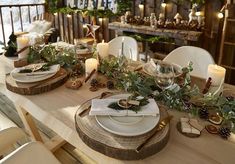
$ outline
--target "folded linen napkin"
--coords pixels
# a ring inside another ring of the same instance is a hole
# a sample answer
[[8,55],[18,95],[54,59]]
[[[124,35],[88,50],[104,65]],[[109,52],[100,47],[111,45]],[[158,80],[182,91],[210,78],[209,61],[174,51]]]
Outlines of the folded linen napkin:
[[155,101],[154,99],[149,99],[149,103],[146,105],[141,107],[141,110],[136,113],[136,112],[129,110],[115,110],[111,108],[108,107],[108,105],[114,102],[117,102],[121,99],[93,99],[92,102],[91,107],[91,111],[90,109],[89,115],[93,116],[94,115],[104,115],[121,116],[143,116],[141,115],[150,116],[155,116],[159,114],[159,110],[158,106]]

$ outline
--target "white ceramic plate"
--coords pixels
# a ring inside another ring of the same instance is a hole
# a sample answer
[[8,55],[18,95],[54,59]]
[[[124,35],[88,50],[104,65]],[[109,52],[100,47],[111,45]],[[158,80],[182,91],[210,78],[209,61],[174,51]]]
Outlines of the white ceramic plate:
[[145,117],[144,116],[134,117],[128,117],[128,119],[126,119],[127,117],[112,116],[109,116],[110,119],[118,124],[125,125],[132,125],[137,123],[141,121],[143,121],[141,120]]
[[59,70],[60,69],[60,65],[54,65],[49,67],[51,68],[47,71],[41,72],[25,73],[19,73],[19,71],[20,69],[24,69],[25,68],[15,68],[10,74],[12,78],[18,82],[25,83],[31,83],[41,81],[49,78],[55,75]]
[[[143,71],[147,74],[151,76],[154,76],[154,73],[151,67],[152,67],[150,63],[146,63],[143,67]],[[182,67],[174,63],[170,63],[173,65],[175,73],[175,77],[177,77],[181,75],[182,73]],[[155,59],[154,62],[156,63],[158,60]]]
[[[96,119],[98,123],[101,127],[109,132],[117,135],[126,136],[136,136],[144,134],[150,131],[158,124],[160,117],[160,115],[156,115],[158,116],[140,116],[136,117],[128,116],[119,117],[109,116],[95,116]],[[113,98],[124,98],[128,96],[127,94],[123,94],[121,95],[117,95],[110,97]]]

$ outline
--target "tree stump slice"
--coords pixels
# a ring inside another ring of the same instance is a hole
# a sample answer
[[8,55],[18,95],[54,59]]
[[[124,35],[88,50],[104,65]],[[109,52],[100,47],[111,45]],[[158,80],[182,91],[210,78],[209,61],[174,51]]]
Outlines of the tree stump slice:
[[[96,120],[94,116],[90,116],[88,115],[84,117],[80,117],[79,114],[81,112],[81,108],[79,108],[75,116],[75,124],[78,134],[85,144],[86,144],[93,149],[101,153],[110,157],[122,160],[140,160],[155,154],[164,148],[168,142],[170,133],[170,126],[169,124],[162,130],[157,133],[142,149],[138,154],[135,149],[143,142],[154,132],[153,130],[145,134],[137,136],[132,137],[128,137],[116,135],[109,132],[100,127]],[[166,110],[166,107],[159,105],[160,111],[160,121],[169,115]]]
[[48,79],[43,80],[38,82],[30,83],[23,83],[17,82],[9,75],[6,76],[6,85],[7,89],[13,92],[23,95],[33,95],[43,93],[54,89],[62,85],[66,82],[68,75],[67,71],[65,69],[61,68],[60,69],[55,75]]

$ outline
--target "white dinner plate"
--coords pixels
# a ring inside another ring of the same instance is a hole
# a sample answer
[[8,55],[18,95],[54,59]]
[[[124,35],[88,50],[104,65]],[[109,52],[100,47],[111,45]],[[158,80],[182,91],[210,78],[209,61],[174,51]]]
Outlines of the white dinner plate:
[[[124,116],[120,117],[114,116],[97,116],[99,115],[95,116],[96,120],[101,127],[107,131],[114,134],[124,136],[136,136],[144,134],[150,131],[158,124],[160,117],[160,115],[154,116],[139,116],[135,117],[131,116]],[[125,94],[121,94],[123,95],[118,95],[112,96],[109,98],[125,98],[129,95]]]
[[53,76],[59,71],[60,67],[60,65],[52,65],[48,71],[41,72],[25,73],[19,73],[20,70],[25,68],[17,68],[13,69],[11,73],[10,74],[13,79],[18,82],[25,83],[31,83],[41,81],[49,78]]
[[[148,61],[148,63],[144,64],[143,69],[143,71],[147,74],[151,76],[154,76],[154,73],[151,65]],[[183,72],[182,71],[182,67],[181,66],[174,63],[171,63],[173,66],[175,74],[175,78],[176,77],[180,76]],[[154,59],[154,62],[156,62],[159,60]]]

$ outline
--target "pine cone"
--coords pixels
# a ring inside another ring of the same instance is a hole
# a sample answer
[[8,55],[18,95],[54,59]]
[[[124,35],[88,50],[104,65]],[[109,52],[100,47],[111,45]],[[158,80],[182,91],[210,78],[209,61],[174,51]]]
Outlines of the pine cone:
[[234,101],[234,97],[232,96],[228,96],[225,98],[229,101]]
[[92,79],[90,83],[91,86],[93,87],[97,87],[99,83],[97,79]]
[[184,101],[184,108],[187,112],[188,111],[191,109],[192,109],[192,103],[188,101]]
[[207,109],[205,108],[201,108],[198,113],[200,118],[203,119],[208,119],[209,115],[209,113]]
[[112,89],[114,89],[114,85],[113,81],[107,81],[107,88],[111,90]]
[[225,139],[228,139],[229,135],[230,137],[231,130],[229,128],[225,127],[222,127],[218,129],[218,132],[221,137]]

